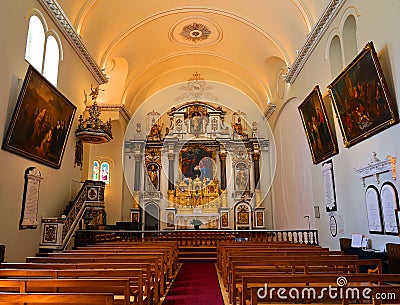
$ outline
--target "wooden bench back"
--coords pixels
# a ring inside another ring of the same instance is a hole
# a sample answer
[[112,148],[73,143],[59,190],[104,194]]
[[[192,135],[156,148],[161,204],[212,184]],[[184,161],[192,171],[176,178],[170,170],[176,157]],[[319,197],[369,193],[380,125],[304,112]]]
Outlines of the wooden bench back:
[[112,294],[101,293],[96,293],[90,294],[86,293],[17,293],[0,293],[0,304],[27,304],[25,305],[34,304],[56,304],[60,305],[69,304],[79,304],[104,305],[114,305],[114,298]]

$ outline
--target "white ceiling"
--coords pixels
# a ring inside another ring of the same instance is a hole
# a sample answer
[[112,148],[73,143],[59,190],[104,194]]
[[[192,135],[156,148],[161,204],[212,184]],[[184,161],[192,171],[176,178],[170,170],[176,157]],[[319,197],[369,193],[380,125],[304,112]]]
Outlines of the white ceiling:
[[244,92],[263,109],[266,101],[274,98],[278,76],[283,73],[284,68],[291,65],[296,57],[298,50],[302,48],[308,35],[320,16],[329,4],[329,0],[114,0],[58,0],[58,2],[95,60],[110,78],[109,84],[104,85],[106,90],[103,99],[112,104],[124,104],[131,113],[147,98],[156,92],[175,83],[184,82],[191,78],[197,70],[204,79],[225,83]]

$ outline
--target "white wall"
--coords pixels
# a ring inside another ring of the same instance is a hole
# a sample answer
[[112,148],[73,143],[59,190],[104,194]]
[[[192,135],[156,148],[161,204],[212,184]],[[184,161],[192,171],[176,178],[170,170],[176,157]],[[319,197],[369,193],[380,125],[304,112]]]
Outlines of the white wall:
[[[341,20],[349,11],[356,12],[358,49],[360,52],[367,42],[373,41],[380,58],[394,101],[398,106],[400,87],[400,42],[398,36],[400,5],[399,1],[389,0],[383,2],[354,0],[346,2],[307,62],[294,84],[288,86],[287,99],[287,104],[279,115],[274,133],[278,143],[289,143],[296,137],[301,137],[301,143],[297,142],[287,145],[282,145],[282,150],[277,152],[286,166],[277,167],[280,173],[276,176],[285,178],[274,181],[275,206],[301,206],[302,210],[298,216],[311,213],[312,205],[320,205],[321,218],[315,220],[319,232],[322,245],[337,249],[340,237],[350,237],[353,232],[366,234],[372,240],[372,248],[378,248],[388,242],[400,242],[398,237],[379,235],[370,235],[367,226],[367,216],[364,198],[365,188],[353,168],[362,167],[371,161],[372,152],[376,152],[379,158],[384,159],[388,154],[396,157],[400,155],[400,146],[397,141],[400,137],[400,125],[394,126],[349,148],[344,147],[337,119],[335,117],[335,125],[339,148],[339,155],[332,157],[334,170],[338,210],[337,215],[343,215],[345,234],[338,234],[336,238],[332,238],[329,231],[329,217],[325,210],[324,188],[321,163],[313,166],[297,107],[311,91],[315,85],[319,85],[323,95],[327,92],[326,86],[332,81],[329,65],[329,59],[324,58],[330,32],[340,31]],[[277,216],[288,229],[299,225],[298,219],[293,219],[293,210],[286,210],[277,208]],[[303,193],[299,199],[289,194],[292,190],[308,192],[309,196]],[[386,180],[392,181],[399,190],[399,181],[393,181],[389,175],[383,175],[381,184]],[[300,187],[304,180],[309,186]],[[300,205],[307,198],[307,204]],[[374,182],[368,179],[367,185]],[[290,122],[290,128],[285,127]],[[297,155],[292,155],[294,149]],[[297,161],[304,165],[297,165]],[[291,222],[283,222],[287,219]]]
[[2,29],[0,33],[1,48],[0,101],[2,108],[0,112],[0,137],[3,141],[14,109],[19,91],[19,84],[24,78],[28,65],[24,58],[28,21],[25,17],[32,8],[36,8],[42,12],[46,19],[49,29],[55,30],[60,36],[64,53],[64,60],[60,63],[58,88],[77,108],[76,116],[73,123],[60,169],[54,169],[14,154],[4,150],[0,150],[0,157],[2,168],[0,180],[0,243],[6,245],[6,261],[23,261],[26,256],[34,255],[38,248],[40,240],[40,226],[33,230],[18,230],[21,211],[24,186],[24,172],[26,168],[33,166],[37,167],[44,178],[40,184],[38,214],[39,223],[42,216],[60,216],[70,197],[70,187],[74,181],[80,181],[80,168],[74,168],[74,156],[76,119],[83,110],[84,89],[88,90],[91,83],[95,85],[95,81],[82,62],[48,16],[44,13],[44,9],[34,0],[19,0],[17,1],[1,1],[0,22]]

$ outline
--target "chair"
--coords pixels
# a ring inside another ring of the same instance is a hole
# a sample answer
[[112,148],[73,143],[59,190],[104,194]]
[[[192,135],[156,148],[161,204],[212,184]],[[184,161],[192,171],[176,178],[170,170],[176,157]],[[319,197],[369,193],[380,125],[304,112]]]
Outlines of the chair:
[[400,273],[400,244],[388,243],[386,243],[387,258],[388,262],[389,270],[390,273]]
[[340,248],[345,254],[346,252],[346,251],[351,249],[351,245],[352,239],[348,238],[340,238],[339,240],[340,244]]

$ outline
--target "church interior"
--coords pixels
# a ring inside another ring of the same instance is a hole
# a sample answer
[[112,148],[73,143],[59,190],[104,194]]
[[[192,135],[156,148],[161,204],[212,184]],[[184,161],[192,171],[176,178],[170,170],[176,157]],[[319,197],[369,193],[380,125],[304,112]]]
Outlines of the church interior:
[[[265,304],[267,296],[260,289],[267,281],[274,288],[274,271],[282,278],[278,288],[305,282],[330,283],[344,273],[349,287],[363,281],[393,282],[400,273],[400,210],[397,175],[399,144],[400,41],[398,37],[400,1],[317,0],[230,0],[111,1],[97,0],[17,0],[1,2],[0,23],[5,27],[1,31],[0,122],[2,177],[0,185],[0,304],[18,302],[16,296],[29,303],[118,304]],[[371,289],[375,303],[379,293],[400,293],[400,288],[381,284]],[[33,290],[20,291],[4,281],[15,277]],[[183,288],[185,296],[210,291],[201,301],[180,299]],[[88,269],[111,269],[109,283]],[[67,273],[67,264],[81,264],[87,273]],[[100,280],[106,291],[87,290]],[[128,276],[114,264],[122,263],[133,272]],[[50,283],[51,269],[60,271],[57,281]],[[34,269],[34,265],[47,264],[48,273]],[[44,282],[36,284],[28,282],[39,276]],[[284,278],[299,272],[297,281]],[[184,277],[197,277],[188,284]],[[123,301],[114,297],[123,294]]]

